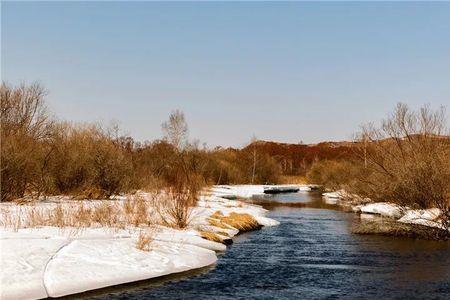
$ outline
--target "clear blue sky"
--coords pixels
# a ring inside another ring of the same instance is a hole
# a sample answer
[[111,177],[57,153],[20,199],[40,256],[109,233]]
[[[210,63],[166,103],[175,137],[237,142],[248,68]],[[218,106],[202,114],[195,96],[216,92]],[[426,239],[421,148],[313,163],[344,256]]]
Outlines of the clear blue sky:
[[49,91],[48,101],[51,108],[60,118],[77,121],[102,121],[119,120],[123,130],[139,140],[160,138],[160,125],[172,110],[178,108],[184,110],[190,126],[190,135],[210,145],[241,146],[255,134],[257,138],[290,142],[350,139],[361,123],[380,120],[400,100],[415,108],[425,103],[435,107],[442,105],[450,106],[450,3],[158,3],[144,2],[124,3],[56,3],[2,2],[2,79],[10,83],[40,81]]

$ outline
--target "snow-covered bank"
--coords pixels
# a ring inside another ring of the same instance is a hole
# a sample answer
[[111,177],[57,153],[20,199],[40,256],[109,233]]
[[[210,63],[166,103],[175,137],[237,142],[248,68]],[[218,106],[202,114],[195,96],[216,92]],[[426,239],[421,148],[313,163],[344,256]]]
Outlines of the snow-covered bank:
[[289,185],[219,185],[213,186],[210,190],[214,195],[227,198],[250,198],[255,195],[259,195],[267,193],[282,193],[286,192],[309,191],[318,187],[315,185],[302,185],[293,184]]
[[[217,259],[215,251],[226,251],[226,245],[202,238],[201,231],[215,232],[219,236],[229,238],[240,232],[230,226],[226,228],[212,226],[208,220],[212,214],[219,212],[224,216],[234,213],[251,215],[261,226],[274,226],[280,223],[265,216],[268,211],[259,206],[222,198],[221,193],[211,192],[206,195],[201,196],[196,207],[191,211],[192,219],[187,229],[180,230],[157,225],[148,228],[128,227],[123,228],[89,227],[85,228],[44,226],[30,228],[23,225],[31,213],[55,209],[56,205],[67,206],[69,210],[82,204],[91,206],[104,201],[69,201],[65,199],[52,198],[47,201],[31,205],[0,204],[1,214],[0,224],[8,224],[14,218],[13,227],[0,227],[1,271],[0,299],[36,299],[48,297],[57,297],[120,284],[157,277],[207,266],[215,263]],[[150,245],[150,251],[143,251],[135,248],[141,232],[151,231],[153,241]],[[241,187],[236,189],[248,195],[261,189],[254,185],[249,191]],[[125,201],[124,198],[117,197],[113,201]]]
[[422,210],[414,210],[407,207],[402,207],[393,203],[385,202],[367,203],[371,199],[363,199],[359,196],[350,194],[343,190],[338,190],[340,191],[323,193],[323,198],[326,203],[331,204],[348,207],[351,207],[352,211],[355,212],[361,213],[361,218],[366,219],[371,215],[378,215],[384,217],[390,218],[398,222],[409,224],[421,225],[440,229],[444,229],[439,218],[441,211],[437,208]]

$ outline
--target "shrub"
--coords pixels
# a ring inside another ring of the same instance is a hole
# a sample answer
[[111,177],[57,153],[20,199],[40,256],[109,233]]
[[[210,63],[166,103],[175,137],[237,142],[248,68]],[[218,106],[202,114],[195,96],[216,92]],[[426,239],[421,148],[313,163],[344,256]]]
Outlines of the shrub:
[[136,242],[136,248],[142,251],[150,252],[151,248],[150,246],[154,239],[153,234],[154,233],[150,233],[147,229],[147,231],[140,231],[138,238]]
[[45,169],[50,148],[45,146],[47,141],[51,139],[54,122],[48,113],[43,99],[47,92],[38,84],[33,84],[29,86],[23,85],[12,87],[3,82],[0,88],[1,118],[1,183],[2,187],[1,200],[5,201],[24,196],[28,192],[32,191],[37,192],[41,191],[45,176]]
[[191,194],[188,190],[184,189],[180,190],[180,189],[169,188],[164,194],[161,194],[154,198],[154,206],[159,216],[160,220],[163,225],[175,228],[182,229],[186,228],[190,222],[191,218],[192,208],[194,199],[191,199]]
[[306,175],[308,182],[321,185],[326,188],[337,190],[339,189],[346,188],[350,185],[354,184],[354,182],[359,176],[360,171],[359,166],[354,163],[354,162],[342,160],[338,161],[330,160],[326,160],[322,161],[318,161],[314,162],[309,170]]
[[363,175],[354,191],[362,195],[367,196],[374,200],[389,201],[413,208],[425,208],[436,207],[442,210],[441,220],[446,228],[450,229],[450,138],[443,108],[433,111],[426,106],[417,111],[411,111],[405,104],[399,104],[393,114],[383,121],[379,128],[372,125],[365,126],[360,134],[360,147],[359,151],[360,167],[363,171]]

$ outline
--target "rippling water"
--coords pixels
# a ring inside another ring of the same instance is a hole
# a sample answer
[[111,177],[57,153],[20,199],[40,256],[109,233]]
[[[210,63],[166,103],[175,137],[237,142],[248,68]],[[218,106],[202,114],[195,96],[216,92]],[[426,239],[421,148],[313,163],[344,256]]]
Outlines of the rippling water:
[[312,193],[300,193],[269,196],[265,196],[266,200],[285,202],[308,202],[308,207],[294,207],[272,206],[269,216],[280,221],[282,225],[240,235],[235,238],[235,242],[227,251],[220,256],[216,265],[202,270],[182,274],[101,291],[101,294],[87,294],[82,297],[94,297],[98,299],[350,299],[450,299],[450,245],[446,243],[382,237],[354,235],[350,233],[351,224],[359,219],[357,215],[331,209],[320,201],[320,196]]

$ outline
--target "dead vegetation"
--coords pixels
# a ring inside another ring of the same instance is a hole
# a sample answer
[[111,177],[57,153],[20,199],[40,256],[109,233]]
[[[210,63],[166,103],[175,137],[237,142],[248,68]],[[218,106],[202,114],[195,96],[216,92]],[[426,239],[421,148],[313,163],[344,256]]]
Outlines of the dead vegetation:
[[216,233],[209,231],[199,231],[200,236],[205,239],[216,242],[220,243],[224,243],[224,239],[222,238]]
[[209,224],[216,227],[227,229],[236,229],[240,232],[245,232],[255,230],[261,228],[261,225],[256,221],[254,217],[249,214],[243,213],[239,213],[231,212],[229,215],[225,216],[219,211],[217,211],[212,215],[208,219]]
[[45,103],[46,91],[40,84],[11,86],[3,82],[0,88],[1,104],[1,172],[2,186],[1,201],[10,201],[26,197],[37,199],[41,196],[58,195],[70,195],[78,199],[108,199],[111,195],[130,192],[140,189],[159,189],[178,184],[177,180],[181,178],[197,185],[197,189],[206,184],[246,183],[252,181],[256,183],[277,182],[280,171],[274,159],[264,153],[247,149],[214,149],[200,148],[198,142],[190,142],[188,138],[188,127],[183,113],[177,110],[171,113],[167,122],[162,123],[163,139],[152,142],[137,143],[131,137],[121,135],[117,125],[105,126],[98,124],[81,124],[58,121],[48,110]]
[[448,240],[449,238],[447,234],[442,229],[425,226],[421,225],[400,223],[392,220],[379,220],[375,221],[367,221],[354,223],[352,227],[352,233],[356,234],[367,235],[379,235],[399,237],[404,237],[416,239],[437,240]]
[[154,238],[154,233],[148,231],[143,231],[141,230],[139,234],[138,238],[136,242],[136,248],[142,251],[148,252],[151,251],[151,243],[153,242]]
[[154,206],[159,217],[160,222],[164,225],[170,227],[179,229],[183,229],[187,227],[191,221],[192,213],[192,209],[195,203],[195,199],[191,198],[194,196],[188,191],[178,190],[173,188],[166,191],[166,193],[162,196],[154,198]]
[[133,196],[123,201],[77,201],[57,203],[47,203],[43,205],[32,203],[25,205],[6,207],[2,208],[1,215],[1,226],[13,228],[15,230],[22,228],[30,228],[44,226],[51,226],[61,228],[79,228],[100,227],[116,229],[123,229],[129,227],[141,227],[146,228],[158,224],[158,221],[152,205],[152,201],[146,200],[139,196]]
[[377,126],[370,124],[364,126],[358,136],[357,142],[354,147],[356,160],[320,161],[314,164],[308,174],[310,180],[335,190],[342,188],[351,193],[376,202],[392,202],[404,207],[416,209],[439,208],[442,213],[439,220],[445,228],[450,230],[450,133],[446,121],[444,108],[433,110],[426,105],[415,112],[403,104],[398,104],[394,112],[390,115]]

